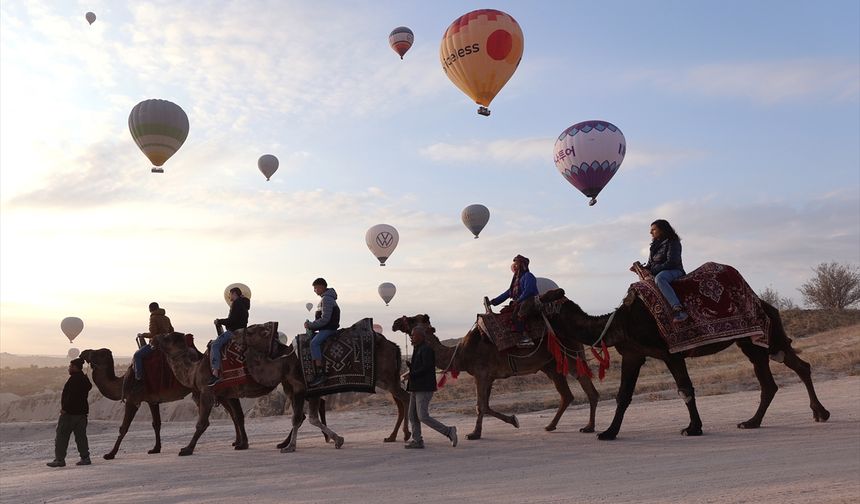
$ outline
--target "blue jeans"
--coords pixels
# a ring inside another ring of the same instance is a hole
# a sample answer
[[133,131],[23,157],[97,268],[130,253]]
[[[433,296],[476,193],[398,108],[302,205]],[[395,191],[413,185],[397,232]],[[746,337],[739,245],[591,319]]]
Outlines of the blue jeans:
[[663,295],[672,307],[681,306],[681,304],[675,292],[671,286],[671,282],[679,278],[685,274],[683,270],[664,270],[658,273],[655,277],[655,283]]
[[142,380],[144,376],[144,372],[143,361],[146,357],[155,351],[155,348],[150,344],[148,344],[143,346],[138,350],[134,353],[133,359],[134,363],[134,370],[135,376],[137,380]]
[[321,347],[324,341],[328,338],[336,333],[336,330],[326,329],[320,329],[312,339],[310,345],[312,359],[322,361],[322,352]]
[[229,330],[226,330],[214,340],[210,347],[210,364],[213,371],[217,369],[220,370],[222,357],[221,352],[222,347],[228,344],[233,337],[233,333]]

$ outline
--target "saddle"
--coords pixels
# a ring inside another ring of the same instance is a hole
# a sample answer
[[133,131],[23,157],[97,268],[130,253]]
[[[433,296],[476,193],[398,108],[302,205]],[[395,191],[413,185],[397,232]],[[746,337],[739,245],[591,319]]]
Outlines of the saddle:
[[[498,314],[492,312],[477,315],[477,324],[482,333],[495,345],[500,352],[504,352],[516,347],[520,338],[520,333],[514,331],[513,311],[504,309]],[[527,318],[524,322],[524,334],[528,337],[537,345],[544,336],[546,331],[545,324]]]
[[[277,322],[267,322],[263,324],[255,324],[235,331],[230,341],[221,348],[222,357],[221,364],[221,381],[212,388],[216,391],[234,386],[257,383],[253,378],[247,368],[246,359],[247,344],[245,340],[246,336],[253,334],[257,337],[264,338],[269,344],[277,338]],[[211,341],[205,355],[206,359],[210,359]]]
[[[181,387],[168,363],[166,354],[161,351],[153,351],[143,359],[144,377],[144,386],[146,391],[151,392],[158,392]],[[194,349],[193,334],[186,334],[186,345]]]
[[[336,334],[329,337],[322,345],[323,366],[327,379],[320,385],[308,388],[308,396],[312,397],[329,394],[349,391],[374,393],[376,380],[375,343],[375,335],[372,318],[365,318],[348,328],[338,330]],[[310,351],[311,335],[304,333],[296,336],[295,342],[306,386],[314,378],[314,368]]]

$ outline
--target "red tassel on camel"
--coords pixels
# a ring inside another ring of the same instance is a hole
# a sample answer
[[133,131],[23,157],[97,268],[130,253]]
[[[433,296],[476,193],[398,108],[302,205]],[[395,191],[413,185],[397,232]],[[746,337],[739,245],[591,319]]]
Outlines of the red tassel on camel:
[[444,372],[440,378],[437,383],[437,388],[443,388],[447,382],[447,372]]
[[598,375],[600,380],[604,379],[606,370],[608,369],[610,362],[610,356],[605,342],[602,342],[601,348],[599,352],[592,347],[591,346],[591,351],[594,357],[598,360],[599,364],[599,370]]
[[556,371],[563,375],[567,375],[569,372],[569,365],[567,357],[563,354],[558,340],[554,332],[550,329],[547,334],[547,348],[556,361]]
[[578,354],[576,361],[577,375],[590,378],[593,378],[593,375],[585,361]]

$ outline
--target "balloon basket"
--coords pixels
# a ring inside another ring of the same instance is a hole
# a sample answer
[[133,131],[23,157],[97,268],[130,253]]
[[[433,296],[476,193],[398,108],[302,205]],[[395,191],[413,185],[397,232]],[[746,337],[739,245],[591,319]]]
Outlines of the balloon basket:
[[482,106],[477,109],[477,113],[480,115],[485,116],[490,116],[491,112],[487,107]]
[[153,167],[151,170],[152,173],[164,173],[164,169],[160,167]]
[[596,197],[592,197],[590,201],[588,202],[588,206],[594,206],[596,203],[597,202]]
[[479,238],[476,234],[473,239],[478,239]]

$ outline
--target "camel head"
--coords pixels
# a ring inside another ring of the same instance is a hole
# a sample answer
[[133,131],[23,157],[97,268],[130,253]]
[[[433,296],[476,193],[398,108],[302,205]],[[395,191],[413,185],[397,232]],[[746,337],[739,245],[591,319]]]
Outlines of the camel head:
[[414,327],[419,324],[426,325],[431,325],[430,317],[426,314],[418,314],[411,317],[403,316],[395,320],[392,326],[392,330],[403,332],[409,334]]
[[86,349],[82,351],[79,356],[94,369],[98,367],[106,367],[112,370],[113,366],[113,360],[112,353],[109,349],[104,348],[96,350]]

